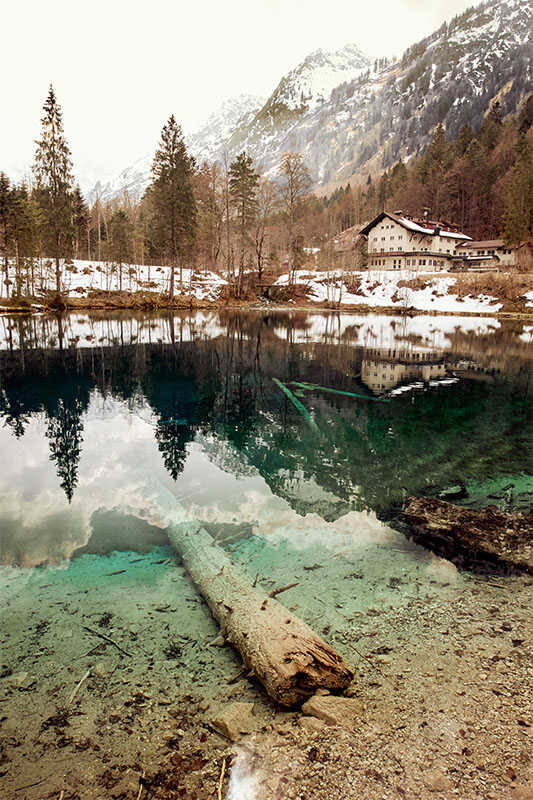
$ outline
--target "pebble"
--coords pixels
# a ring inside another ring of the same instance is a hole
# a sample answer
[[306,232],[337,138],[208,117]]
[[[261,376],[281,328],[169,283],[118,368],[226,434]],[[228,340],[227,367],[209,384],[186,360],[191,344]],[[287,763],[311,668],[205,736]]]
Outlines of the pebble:
[[453,782],[441,771],[437,769],[433,769],[425,772],[422,777],[424,783],[429,790],[434,792],[451,791],[454,786]]

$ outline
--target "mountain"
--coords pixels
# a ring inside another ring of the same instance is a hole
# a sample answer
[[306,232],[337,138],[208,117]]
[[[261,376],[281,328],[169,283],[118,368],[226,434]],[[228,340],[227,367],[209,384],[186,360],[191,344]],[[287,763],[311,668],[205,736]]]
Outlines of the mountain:
[[[475,130],[480,124],[491,102],[497,98],[503,115],[514,113],[532,85],[532,6],[527,0],[498,0],[483,3],[446,22],[433,34],[408,48],[398,61],[384,58],[373,61],[354,44],[333,52],[316,51],[282,78],[266,102],[243,98],[228,102],[221,112],[212,115],[202,129],[188,140],[191,151],[202,159],[222,161],[226,151],[230,158],[245,149],[264,172],[273,173],[285,151],[302,152],[313,177],[315,188],[329,189],[353,179],[361,179],[387,168],[400,158],[408,159],[426,147],[436,126],[442,122],[449,137],[455,137],[464,123],[469,122]],[[117,187],[140,185],[141,162],[136,163],[108,185],[107,193],[117,193]]]
[[[245,149],[267,173],[276,168],[283,153],[289,150],[303,152],[316,186],[332,186],[386,168],[401,157],[408,158],[427,145],[437,124],[443,123],[449,136],[454,136],[467,120],[476,130],[493,99],[499,99],[503,115],[513,113],[532,84],[531,5],[523,0],[501,0],[471,8],[407,50],[398,62],[381,59],[365,70],[334,88],[328,98],[309,103],[303,90],[301,105],[295,103],[298,83],[296,75],[303,65],[283,80],[247,128],[238,128],[224,146],[232,154]],[[220,158],[217,150],[212,157]]]
[[243,94],[238,97],[225,100],[218,110],[211,114],[199,131],[187,138],[187,145],[189,150],[195,157],[199,163],[205,160],[211,160],[213,153],[222,147],[236,128],[247,127],[265,102],[264,98],[247,94]]
[[[200,163],[205,159],[210,160],[214,152],[223,147],[235,128],[247,126],[251,119],[264,104],[264,98],[248,94],[243,94],[238,97],[229,99],[223,102],[217,111],[212,113],[201,128],[191,136],[185,137],[188,149]],[[127,192],[133,200],[139,200],[150,182],[153,153],[139,159],[132,165],[126,168],[118,176],[103,184],[99,181],[88,194],[88,200],[91,204],[99,197],[102,202],[106,202]]]
[[[267,101],[257,96],[244,94],[225,101],[217,111],[211,114],[199,131],[187,137],[186,142],[189,150],[199,162],[218,160],[222,162],[226,149],[231,157],[244,148],[239,148],[239,132],[257,131],[257,139],[262,141],[265,128],[272,129],[274,138],[282,130],[316,108],[329,97],[332,89],[344,81],[351,80],[358,75],[373,62],[353,44],[333,52],[315,51],[283,78]],[[88,199],[91,204],[98,197],[105,202],[126,192],[136,200],[142,195],[150,179],[152,154],[139,160],[125,169],[112,180],[103,184],[98,182],[88,195]],[[283,117],[285,125],[280,121]]]

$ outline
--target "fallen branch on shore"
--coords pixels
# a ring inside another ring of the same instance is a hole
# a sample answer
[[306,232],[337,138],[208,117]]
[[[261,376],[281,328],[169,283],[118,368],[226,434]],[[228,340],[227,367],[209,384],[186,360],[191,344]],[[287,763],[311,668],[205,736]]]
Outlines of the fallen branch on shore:
[[439,499],[424,497],[411,497],[404,513],[421,541],[428,538],[441,554],[452,559],[459,554],[460,559],[473,561],[477,559],[481,559],[533,574],[533,513],[526,514],[505,512],[491,506],[475,510],[454,505]]
[[71,704],[75,697],[78,691],[81,687],[84,682],[91,674],[93,668],[89,668],[85,673],[81,679],[74,688],[71,693],[67,701],[67,708]]

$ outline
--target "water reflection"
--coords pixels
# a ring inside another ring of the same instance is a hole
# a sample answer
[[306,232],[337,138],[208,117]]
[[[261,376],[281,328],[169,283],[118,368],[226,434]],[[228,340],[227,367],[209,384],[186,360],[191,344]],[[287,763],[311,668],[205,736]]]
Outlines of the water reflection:
[[146,492],[147,478],[158,480],[172,490],[189,511],[210,524],[298,525],[303,515],[313,514],[322,525],[358,511],[349,523],[364,528],[370,517],[390,518],[407,494],[437,490],[453,482],[521,475],[530,470],[530,348],[523,340],[523,325],[489,318],[417,317],[316,313],[240,314],[203,312],[171,317],[72,314],[66,317],[0,318],[0,444],[3,466],[0,475],[0,562],[28,565],[62,560],[100,536],[117,537],[117,521],[104,514],[112,509],[150,519]]

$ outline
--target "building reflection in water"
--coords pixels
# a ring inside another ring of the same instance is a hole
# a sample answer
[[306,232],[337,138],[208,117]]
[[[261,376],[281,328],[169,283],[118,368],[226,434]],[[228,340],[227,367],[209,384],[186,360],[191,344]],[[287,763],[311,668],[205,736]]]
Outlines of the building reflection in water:
[[444,378],[449,372],[449,366],[444,357],[444,353],[437,351],[416,351],[412,349],[374,348],[367,348],[361,364],[361,380],[372,392],[379,395],[388,392],[401,384],[417,381],[427,382]]

